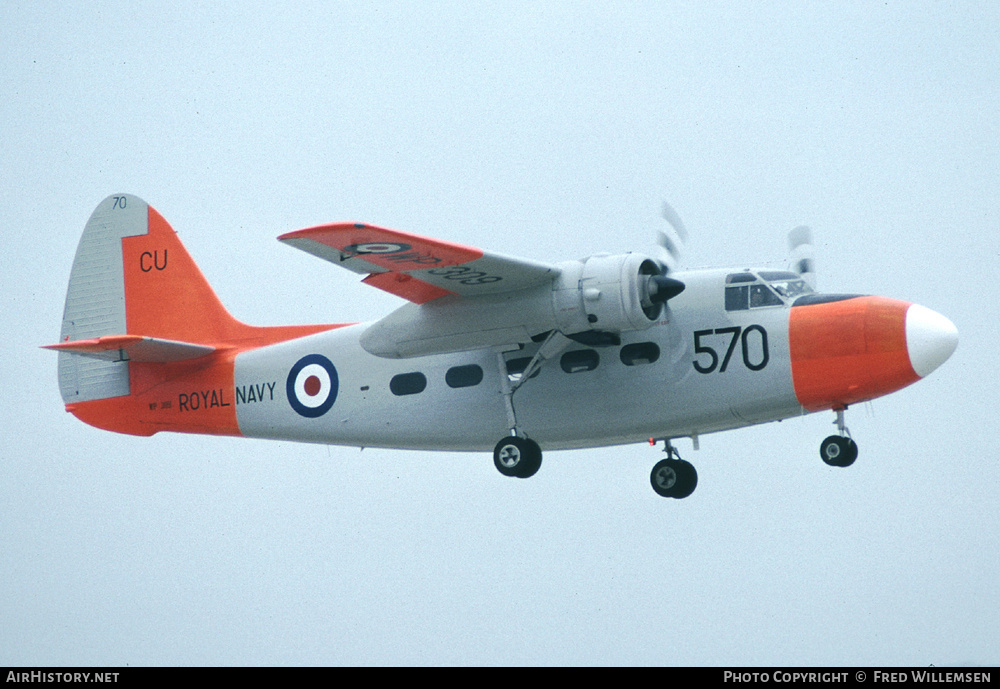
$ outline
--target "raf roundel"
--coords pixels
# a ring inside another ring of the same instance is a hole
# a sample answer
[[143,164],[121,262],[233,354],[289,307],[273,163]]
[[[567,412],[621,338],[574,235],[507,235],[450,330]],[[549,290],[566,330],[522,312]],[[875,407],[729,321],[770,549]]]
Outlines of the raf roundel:
[[337,397],[339,385],[338,374],[332,363],[324,355],[312,354],[299,359],[289,372],[286,385],[286,390],[289,403],[296,412],[304,417],[315,418],[321,416],[331,409]]
[[407,244],[388,242],[380,242],[376,243],[370,243],[354,244],[344,247],[344,251],[356,254],[387,254],[398,253],[411,250],[411,246]]

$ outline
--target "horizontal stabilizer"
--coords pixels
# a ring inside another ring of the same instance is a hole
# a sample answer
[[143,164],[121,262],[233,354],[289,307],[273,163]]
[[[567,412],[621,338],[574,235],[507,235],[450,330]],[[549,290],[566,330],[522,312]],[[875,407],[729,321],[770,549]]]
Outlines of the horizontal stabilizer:
[[58,344],[44,346],[43,348],[109,361],[164,362],[174,362],[194,359],[208,355],[216,351],[215,347],[204,345],[136,335],[108,335],[95,338],[63,342]]

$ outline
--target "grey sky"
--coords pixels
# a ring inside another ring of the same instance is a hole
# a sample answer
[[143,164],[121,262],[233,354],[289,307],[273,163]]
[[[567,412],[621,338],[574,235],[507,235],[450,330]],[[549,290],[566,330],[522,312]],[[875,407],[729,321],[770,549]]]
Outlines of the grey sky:
[[[0,302],[3,306],[0,425],[0,665],[306,664],[310,663],[997,664],[1000,660],[1000,541],[996,267],[1000,254],[997,191],[1000,187],[1000,9],[986,2],[521,4],[423,3],[222,4],[5,2],[0,2]],[[531,258],[557,260],[651,246],[662,198],[670,199],[691,231],[686,265],[784,265],[786,232],[798,223],[814,226],[821,289],[897,296],[948,315],[961,332],[957,353],[926,381],[847,413],[862,455],[848,471],[825,467],[817,453],[833,413],[701,438],[701,451],[680,448],[699,470],[699,490],[684,502],[657,498],[647,481],[660,452],[643,445],[548,454],[541,472],[528,482],[502,479],[487,455],[365,450],[164,434],[146,440],[96,431],[62,411],[54,355],[36,347],[56,341],[75,244],[95,204],[117,190],[140,195],[167,217],[234,316],[254,324],[357,321],[385,315],[400,301],[274,239],[281,233],[324,222],[359,220]]]

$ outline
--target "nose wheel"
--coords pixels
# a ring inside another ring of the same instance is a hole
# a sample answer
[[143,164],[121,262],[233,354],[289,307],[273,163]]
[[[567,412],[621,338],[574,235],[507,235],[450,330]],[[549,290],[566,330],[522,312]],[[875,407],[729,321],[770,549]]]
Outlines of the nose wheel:
[[858,446],[854,440],[848,437],[834,435],[826,438],[822,443],[820,449],[820,453],[821,457],[825,463],[831,466],[844,467],[850,466],[856,460],[858,453]]
[[836,410],[837,418],[835,422],[841,435],[831,435],[824,440],[820,447],[820,455],[824,462],[830,466],[847,467],[854,463],[858,455],[858,444],[852,439],[844,421],[844,414],[846,407]]

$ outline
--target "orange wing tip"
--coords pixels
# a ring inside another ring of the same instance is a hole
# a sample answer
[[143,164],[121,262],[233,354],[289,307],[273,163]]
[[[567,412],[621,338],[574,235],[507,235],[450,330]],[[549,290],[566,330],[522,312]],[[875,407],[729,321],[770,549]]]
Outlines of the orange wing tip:
[[[332,231],[344,231],[349,229],[362,230],[372,227],[364,223],[352,222],[343,222],[314,226],[281,234],[277,238],[280,242],[288,239],[305,238],[314,239],[315,235],[320,234],[326,234]],[[385,231],[384,228],[374,228],[376,229]]]
[[336,250],[342,255],[358,257],[388,270],[413,270],[462,264],[482,258],[484,254],[481,249],[451,242],[361,223],[339,223],[312,227],[283,234],[278,237],[279,241],[308,240]]

